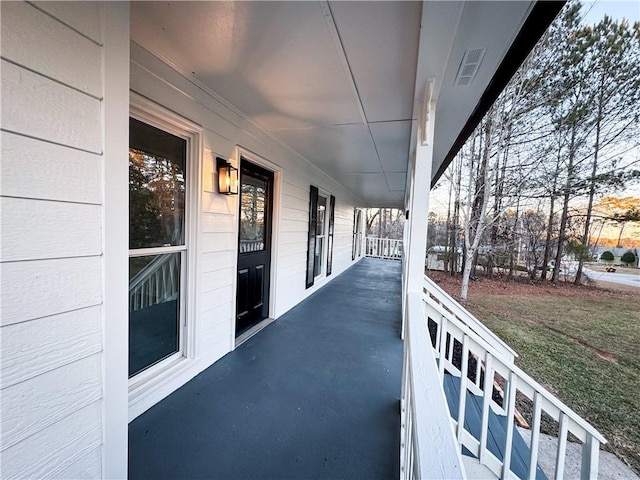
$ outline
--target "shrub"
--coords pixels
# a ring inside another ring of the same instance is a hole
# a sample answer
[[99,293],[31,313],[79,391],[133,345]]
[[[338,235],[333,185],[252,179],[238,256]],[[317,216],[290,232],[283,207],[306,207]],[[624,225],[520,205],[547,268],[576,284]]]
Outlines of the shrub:
[[606,251],[602,253],[600,258],[604,261],[612,261],[614,260],[614,256],[612,252],[610,251]]
[[635,263],[636,258],[635,254],[631,251],[627,251],[622,255],[621,260],[622,263],[629,264]]

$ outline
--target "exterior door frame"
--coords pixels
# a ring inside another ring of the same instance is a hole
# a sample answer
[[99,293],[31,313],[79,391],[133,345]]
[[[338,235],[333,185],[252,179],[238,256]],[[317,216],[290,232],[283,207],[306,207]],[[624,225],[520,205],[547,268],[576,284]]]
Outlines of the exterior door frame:
[[[277,298],[276,294],[277,288],[277,266],[278,254],[281,195],[282,168],[278,165],[243,147],[238,145],[235,150],[235,164],[240,171],[242,158],[258,166],[273,172],[272,213],[271,233],[270,272],[269,277],[270,281],[268,318],[276,319],[277,306],[276,304]],[[230,348],[232,352],[236,348],[236,305],[234,304],[230,339],[231,343]],[[239,233],[240,203],[238,194],[237,199],[234,236],[237,240]],[[234,297],[234,303],[238,293],[237,274],[234,274],[233,287]],[[239,253],[238,244],[236,241],[235,252],[236,263]]]

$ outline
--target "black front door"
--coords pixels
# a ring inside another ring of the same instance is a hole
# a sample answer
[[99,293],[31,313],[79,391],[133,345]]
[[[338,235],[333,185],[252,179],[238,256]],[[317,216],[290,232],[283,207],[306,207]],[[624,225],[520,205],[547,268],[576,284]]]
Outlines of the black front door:
[[237,285],[236,332],[236,337],[269,315],[269,294],[271,237],[273,182],[273,173],[249,162],[242,158],[240,168],[240,211]]

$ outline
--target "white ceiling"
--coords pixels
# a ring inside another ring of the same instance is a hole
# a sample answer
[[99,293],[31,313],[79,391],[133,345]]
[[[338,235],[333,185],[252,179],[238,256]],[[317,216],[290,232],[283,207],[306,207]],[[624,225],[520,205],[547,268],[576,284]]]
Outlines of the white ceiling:
[[[416,142],[412,135],[424,85],[428,78],[435,78],[438,98],[434,147],[434,174],[450,149],[527,15],[531,5],[528,1],[470,2],[394,2],[132,2],[131,13],[132,40],[165,58],[233,105],[261,128],[293,149],[350,189],[362,199],[362,206],[403,206],[408,161]],[[487,53],[474,81],[470,87],[453,87],[453,81],[465,50],[470,48],[487,48]]]

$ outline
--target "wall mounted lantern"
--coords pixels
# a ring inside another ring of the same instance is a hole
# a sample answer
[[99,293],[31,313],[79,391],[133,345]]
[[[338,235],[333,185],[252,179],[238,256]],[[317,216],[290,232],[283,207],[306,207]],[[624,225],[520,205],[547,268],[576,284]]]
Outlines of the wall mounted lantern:
[[220,194],[229,195],[238,195],[238,169],[233,167],[226,159],[218,157],[216,158],[218,178],[218,190]]

